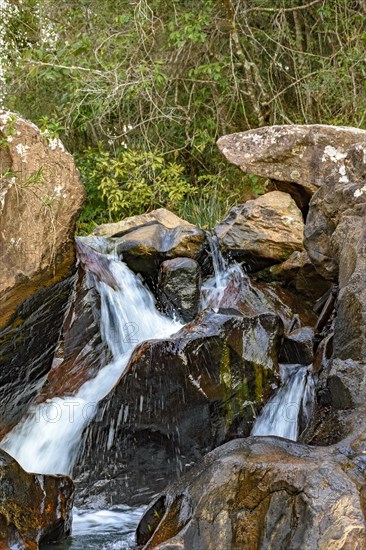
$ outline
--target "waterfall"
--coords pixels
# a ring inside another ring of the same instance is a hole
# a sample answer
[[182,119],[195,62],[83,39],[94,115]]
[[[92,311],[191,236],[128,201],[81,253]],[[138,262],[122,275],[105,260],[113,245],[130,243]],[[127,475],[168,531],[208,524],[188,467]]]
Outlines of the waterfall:
[[[297,441],[300,427],[300,421],[307,422],[314,399],[314,383],[311,368],[300,365],[284,364],[280,366],[281,386],[275,395],[264,407],[260,415],[255,421],[251,434],[264,436],[273,435]],[[239,287],[252,289],[250,280],[240,265],[235,263],[229,264],[221,253],[217,237],[209,235],[208,238],[214,274],[202,287],[202,308],[210,307],[217,310],[229,284],[233,282]]]
[[264,407],[260,415],[255,422],[251,434],[263,436],[268,435],[274,435],[296,441],[299,433],[299,424],[301,419],[307,420],[309,413],[309,408],[313,402],[314,383],[310,366],[285,364],[280,366],[281,372],[281,379],[282,385],[274,396]]
[[248,285],[249,279],[239,264],[235,263],[228,264],[228,262],[223,256],[219,247],[218,237],[208,234],[208,240],[214,273],[212,277],[205,282],[202,286],[202,294],[201,305],[202,309],[209,306],[215,310],[219,305],[221,300],[230,281],[234,279],[241,280],[245,280]]
[[26,471],[44,474],[70,474],[78,452],[81,436],[85,427],[93,418],[97,410],[98,402],[110,391],[122,374],[136,345],[145,340],[167,338],[180,329],[182,325],[157,311],[153,296],[142,284],[139,278],[129,270],[127,266],[112,255],[104,255],[100,257],[103,267],[95,265],[100,255],[93,253],[92,264],[95,273],[102,274],[108,283],[96,279],[96,287],[100,295],[101,307],[100,329],[102,337],[112,353],[113,361],[100,370],[96,377],[87,381],[73,397],[58,397],[31,408],[26,418],[11,431],[0,444],[10,454],[15,457]]

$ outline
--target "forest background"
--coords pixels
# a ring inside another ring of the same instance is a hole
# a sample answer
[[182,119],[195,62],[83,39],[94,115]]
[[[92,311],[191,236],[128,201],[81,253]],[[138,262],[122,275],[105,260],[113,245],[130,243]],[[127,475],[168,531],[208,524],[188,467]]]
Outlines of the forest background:
[[264,191],[265,182],[255,177],[242,174],[221,157],[214,142],[222,135],[265,125],[318,123],[366,127],[366,2],[362,0],[135,0],[42,0],[0,0],[0,100],[3,108],[15,111],[37,124],[49,139],[60,138],[75,158],[89,196],[79,221],[79,233],[88,233],[98,224],[164,206],[192,222],[211,229],[230,207]]

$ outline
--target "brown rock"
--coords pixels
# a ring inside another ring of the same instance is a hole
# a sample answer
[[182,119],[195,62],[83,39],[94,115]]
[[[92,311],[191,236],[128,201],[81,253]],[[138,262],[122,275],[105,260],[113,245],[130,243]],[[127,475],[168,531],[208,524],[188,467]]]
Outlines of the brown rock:
[[3,110],[0,114],[0,135],[2,142],[0,153],[1,182],[0,187],[0,251],[1,255],[0,290],[2,305],[0,317],[0,424],[3,432],[20,418],[51,366],[72,284],[74,260],[74,238],[75,220],[84,198],[84,191],[72,157],[67,153],[59,140],[47,140],[35,125]]
[[296,250],[303,251],[303,237],[304,225],[301,212],[289,194],[277,191],[273,191],[232,209],[225,220],[214,229],[224,250],[230,252],[232,256],[242,259],[249,257],[256,259],[262,259],[270,263],[284,261]]
[[165,209],[161,208],[150,213],[132,217],[115,224],[106,224],[96,228],[95,234],[111,238],[123,260],[133,271],[149,275],[156,272],[164,260],[180,257],[199,259],[203,252],[207,239],[205,232]]
[[74,395],[86,381],[94,377],[102,367],[112,360],[111,354],[101,339],[100,330],[100,300],[93,277],[87,274],[79,264],[75,289],[75,296],[65,318],[62,331],[63,335],[59,351],[62,358],[54,363],[37,397],[37,402],[42,402],[57,396]]
[[100,236],[117,238],[142,227],[159,224],[166,229],[175,229],[182,226],[193,228],[194,226],[163,207],[145,214],[130,217],[115,223],[105,224],[100,225],[94,230],[93,234]]
[[[218,147],[229,161],[239,166],[245,172],[285,182],[291,182],[303,188],[309,198],[323,183],[324,179],[336,170],[335,163],[342,157],[352,144],[366,141],[366,131],[354,128],[322,125],[281,125],[265,127],[244,132],[225,136],[218,140]],[[289,185],[287,192],[291,192]]]
[[306,252],[295,251],[291,255],[284,263],[274,265],[256,274],[256,278],[261,281],[280,281],[288,290],[296,291],[302,296],[308,300],[314,302],[323,296],[329,290],[331,283],[325,279],[317,272],[308,255]]
[[70,534],[71,530],[73,495],[73,484],[71,479],[65,476],[55,476],[26,473],[15,460],[4,451],[0,449],[0,548],[24,548],[28,550],[37,550],[41,544],[56,542]]
[[0,111],[0,135],[5,144],[1,146],[0,155],[1,182],[0,191],[0,247],[2,266],[0,274],[0,292],[3,300],[0,321],[1,328],[16,307],[35,291],[58,281],[70,272],[74,249],[73,236],[75,220],[84,200],[84,190],[72,157],[57,139],[48,141],[36,126],[6,111]]
[[148,508],[137,529],[137,542],[144,550],[157,549],[234,550],[251,550],[255,548],[265,548],[269,550],[308,548],[342,550],[346,548],[364,550],[366,546],[366,526],[362,503],[363,496],[359,485],[361,478],[353,464],[337,449],[312,448],[276,438],[252,437],[231,442],[209,453],[200,464],[161,494]]

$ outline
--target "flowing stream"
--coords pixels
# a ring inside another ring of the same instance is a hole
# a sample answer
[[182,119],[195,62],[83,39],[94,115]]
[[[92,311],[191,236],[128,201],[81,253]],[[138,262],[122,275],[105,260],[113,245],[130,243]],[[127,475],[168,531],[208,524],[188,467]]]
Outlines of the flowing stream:
[[[299,434],[301,420],[306,423],[314,398],[314,383],[311,368],[296,364],[280,364],[281,387],[265,406],[253,425],[251,435],[267,436],[272,435],[281,437],[296,441]],[[202,307],[209,305],[215,309],[215,305],[219,304],[227,287],[233,278],[244,281],[250,286],[250,280],[240,265],[236,263],[229,264],[223,256],[220,250],[217,238],[212,235],[209,240],[210,249],[214,271],[214,276],[203,285],[203,292]]]
[[[96,414],[98,403],[112,388],[122,374],[136,345],[146,340],[168,338],[182,327],[179,322],[162,314],[156,309],[153,295],[144,287],[139,278],[111,253],[100,256],[100,265],[94,260],[94,276],[101,303],[100,329],[102,337],[112,353],[113,361],[101,369],[95,378],[88,380],[73,397],[56,397],[30,409],[26,418],[13,429],[0,444],[10,454],[29,472],[48,474],[70,474],[77,456],[83,430]],[[299,365],[281,365],[282,385],[274,397],[265,405],[252,430],[253,435],[275,435],[297,440],[300,416],[306,412],[308,404],[312,399],[313,384],[310,369]],[[69,548],[76,550],[83,548],[95,549],[130,548],[132,543],[132,534],[143,510],[122,506],[107,510],[74,510],[73,535],[72,543],[57,545],[52,548]],[[239,264],[228,264],[221,255],[216,238],[211,237],[210,244],[214,275],[202,287],[201,308],[208,306],[215,310],[224,294],[225,289],[232,279],[245,279],[247,285],[251,283]],[[98,242],[89,243],[105,251],[108,245],[100,238]]]
[[[101,305],[101,315],[100,328],[102,336],[112,353],[113,361],[100,370],[96,377],[87,381],[73,397],[58,397],[30,409],[26,418],[11,431],[0,444],[10,454],[15,457],[26,471],[44,474],[70,474],[77,456],[83,430],[95,415],[98,403],[111,389],[121,376],[135,347],[144,340],[168,338],[182,327],[180,323],[160,313],[156,308],[153,296],[142,284],[139,278],[129,270],[127,266],[112,255],[105,255],[104,265],[109,267],[106,279],[110,284],[96,280],[96,287],[100,295]],[[124,507],[122,511],[74,511],[73,533],[74,541],[71,548],[99,548],[103,548],[95,535],[97,531],[104,542],[110,538],[114,540],[118,528],[120,535],[125,530],[127,534],[136,526],[141,513]],[[93,543],[84,541],[85,530],[94,533]],[[80,547],[77,542],[81,537],[82,542]],[[117,542],[122,544],[120,538]]]
[[260,415],[255,422],[250,435],[261,435],[259,436],[274,435],[296,441],[299,433],[299,423],[301,419],[306,422],[309,411],[313,401],[314,384],[310,366],[285,364],[280,366],[281,372],[281,386],[274,396],[264,407]]

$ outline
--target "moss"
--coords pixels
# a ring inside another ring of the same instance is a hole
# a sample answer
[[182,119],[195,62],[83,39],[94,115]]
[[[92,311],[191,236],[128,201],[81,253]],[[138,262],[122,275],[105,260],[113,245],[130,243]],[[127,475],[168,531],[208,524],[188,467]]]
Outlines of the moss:
[[232,378],[230,366],[230,350],[228,346],[225,341],[223,348],[221,358],[220,371],[220,383],[224,385],[225,389],[225,393],[232,391]]
[[258,363],[254,363],[255,379],[255,397],[256,401],[260,401],[262,399],[263,391],[264,378],[263,373],[264,370],[262,366],[257,364]]

